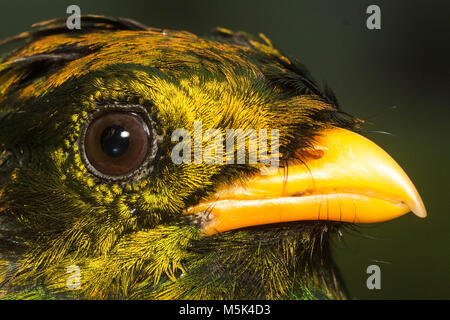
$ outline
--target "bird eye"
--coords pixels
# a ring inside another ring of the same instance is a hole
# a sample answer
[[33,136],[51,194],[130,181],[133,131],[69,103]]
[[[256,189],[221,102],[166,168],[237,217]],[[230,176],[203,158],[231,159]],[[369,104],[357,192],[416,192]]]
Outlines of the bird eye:
[[98,172],[109,177],[118,177],[131,174],[143,164],[149,152],[151,133],[146,123],[138,113],[132,112],[113,111],[101,115],[93,119],[88,126],[85,132],[84,139],[84,149],[85,155],[90,165]]

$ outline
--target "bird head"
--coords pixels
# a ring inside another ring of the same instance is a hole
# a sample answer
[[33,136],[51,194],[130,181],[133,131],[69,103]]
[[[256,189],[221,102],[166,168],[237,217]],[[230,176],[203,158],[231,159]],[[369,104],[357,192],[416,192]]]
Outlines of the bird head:
[[[199,37],[190,33],[149,28],[131,20],[84,15],[81,30],[66,31],[64,20],[58,19],[39,24],[36,30],[8,39],[3,42],[26,40],[25,44],[7,55],[0,63],[0,250],[1,289],[6,296],[25,298],[39,297],[161,299],[288,299],[345,298],[345,291],[331,255],[331,241],[356,224],[390,220],[411,211],[422,217],[426,215],[420,196],[402,169],[379,147],[359,134],[363,121],[343,112],[331,90],[320,87],[298,61],[283,54],[262,34],[258,37],[218,27],[210,37]],[[79,270],[79,284],[75,289],[68,284],[68,268],[74,266]]]

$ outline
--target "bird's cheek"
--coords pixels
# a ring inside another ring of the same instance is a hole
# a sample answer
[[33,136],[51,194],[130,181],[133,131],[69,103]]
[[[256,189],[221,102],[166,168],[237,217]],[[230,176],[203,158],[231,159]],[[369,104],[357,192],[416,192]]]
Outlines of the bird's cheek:
[[356,133],[340,128],[324,130],[317,136],[314,148],[308,151],[302,150],[303,161],[293,162],[287,168],[281,168],[271,176],[259,175],[252,178],[245,184],[228,185],[218,190],[211,201],[205,201],[194,207],[188,209],[185,213],[203,216],[202,228],[205,234],[209,234],[258,225],[305,220],[324,220],[363,223],[381,222],[401,216],[411,211],[420,217],[426,217],[426,210],[418,192],[404,171],[387,153],[371,141]]

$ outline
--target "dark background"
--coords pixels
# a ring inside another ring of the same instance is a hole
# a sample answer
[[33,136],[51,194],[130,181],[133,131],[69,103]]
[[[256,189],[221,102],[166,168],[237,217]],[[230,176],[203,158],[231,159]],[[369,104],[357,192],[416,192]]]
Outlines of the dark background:
[[[449,165],[450,75],[449,61],[450,17],[450,1],[414,1],[408,0],[386,1],[322,1],[318,0],[296,1],[174,1],[134,1],[130,0],[72,1],[1,1],[0,24],[0,39],[29,29],[32,23],[66,15],[66,7],[71,4],[79,4],[82,14],[91,13],[132,18],[150,26],[171,29],[181,29],[204,35],[217,26],[254,33],[263,32],[284,52],[300,59],[318,80],[325,80],[335,92],[344,110],[367,120],[366,135],[376,142],[395,158],[412,179],[421,194],[428,211],[427,219],[419,219],[412,214],[381,224],[361,226],[361,234],[344,234],[345,243],[337,243],[335,253],[352,298],[361,299],[450,299],[450,273],[449,235],[450,219]],[[371,3],[381,6],[382,30],[367,30],[366,25],[366,9]],[[381,290],[368,290],[366,286],[366,267],[375,263],[381,267]],[[376,133],[372,131],[388,131],[391,135]]]

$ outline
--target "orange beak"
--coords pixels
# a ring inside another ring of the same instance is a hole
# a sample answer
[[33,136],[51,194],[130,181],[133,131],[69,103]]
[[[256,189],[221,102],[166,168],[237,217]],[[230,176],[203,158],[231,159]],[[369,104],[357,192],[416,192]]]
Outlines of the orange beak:
[[303,161],[289,164],[288,169],[280,168],[272,175],[258,175],[251,178],[246,182],[220,188],[212,198],[186,210],[185,214],[193,214],[205,212],[202,228],[206,235],[247,227],[277,223],[306,220],[323,220],[362,223],[380,222],[396,218],[411,211],[421,218],[426,217],[426,210],[419,194],[409,178],[397,163],[383,150],[365,137],[345,129],[336,128],[323,131],[316,138],[314,148],[302,151]]

